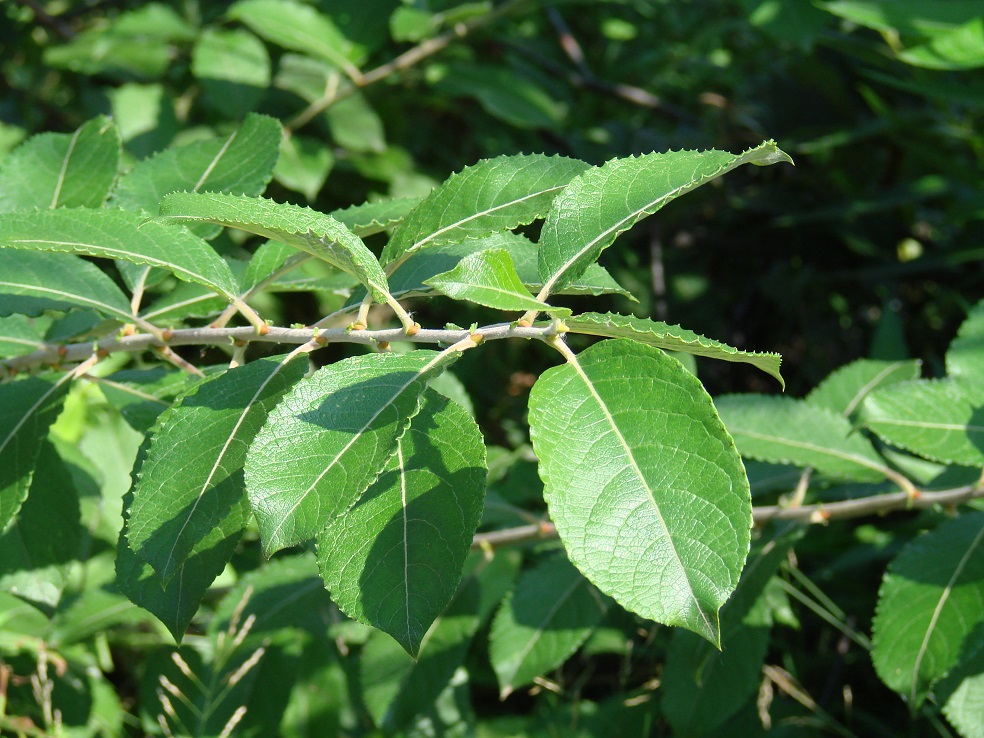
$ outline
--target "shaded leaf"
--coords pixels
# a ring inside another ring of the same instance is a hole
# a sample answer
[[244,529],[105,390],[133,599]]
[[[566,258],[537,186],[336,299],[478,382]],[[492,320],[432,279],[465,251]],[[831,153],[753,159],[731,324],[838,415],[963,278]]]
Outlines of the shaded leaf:
[[530,428],[550,513],[572,562],[597,586],[629,610],[661,623],[683,626],[717,644],[720,638],[718,611],[735,587],[748,550],[751,515],[750,493],[740,458],[698,379],[659,349],[616,338],[594,345],[564,366],[547,370],[536,382],[530,396]]
[[418,411],[421,396],[427,381],[455,360],[457,352],[438,353],[420,350],[401,355],[372,354],[350,358],[322,368],[296,385],[271,412],[250,448],[246,464],[247,493],[259,527],[266,555],[316,536],[337,516],[347,511],[376,479],[397,449],[397,443]]
[[31,138],[16,149],[6,158],[0,171],[0,212],[41,208],[72,207],[101,207],[116,179],[121,149],[120,133],[111,120],[104,116],[99,116],[85,123],[72,134],[42,133]]
[[0,533],[6,530],[27,497],[38,456],[49,428],[61,411],[63,401],[68,389],[70,375],[65,375],[57,382],[39,377],[29,377],[0,385]]
[[274,175],[277,181],[284,186],[302,193],[309,202],[314,200],[324,184],[335,162],[335,158],[331,150],[324,142],[317,139],[295,134],[284,138]]
[[347,615],[391,634],[414,657],[427,630],[454,596],[481,512],[485,489],[485,449],[480,430],[464,409],[434,392],[428,392],[405,434],[397,442],[397,450],[378,479],[346,514],[333,520],[318,537],[319,567],[332,598]]
[[161,206],[161,213],[167,220],[178,223],[207,222],[236,228],[279,241],[311,254],[336,268],[357,278],[372,291],[376,300],[384,300],[388,292],[386,277],[375,257],[356,235],[332,217],[310,209],[260,198],[244,197],[207,193],[174,193],[165,198]]
[[984,378],[984,300],[972,308],[967,318],[960,326],[957,336],[951,343],[946,354],[946,369],[949,376],[955,378],[979,379]]
[[192,72],[204,88],[207,102],[227,117],[235,119],[251,110],[258,103],[270,82],[271,74],[269,55],[265,46],[257,37],[243,29],[221,30],[206,28],[199,37],[192,52]]
[[593,588],[579,571],[563,556],[552,556],[521,576],[513,592],[503,603],[491,625],[489,657],[498,679],[501,698],[505,698],[516,688],[531,683],[533,679],[559,666],[577,650],[600,621],[607,608],[607,603]]
[[571,179],[589,166],[583,162],[572,159],[539,155],[517,155],[484,160],[453,175],[437,188],[403,220],[384,249],[382,259],[384,263],[404,260],[409,254],[421,249],[477,238],[530,223],[546,214],[553,200]]
[[958,666],[949,673],[947,677],[939,682],[935,690],[947,719],[959,732],[962,738],[984,738],[984,721],[980,720],[984,712],[984,647],[979,647],[975,654],[965,657]]
[[70,567],[79,558],[82,533],[78,496],[68,469],[51,444],[45,442],[41,447],[29,494],[12,525],[0,537],[0,588],[31,602],[53,608],[58,604],[67,581]]
[[546,218],[540,238],[539,274],[544,283],[541,299],[569,284],[582,274],[619,235],[675,198],[726,173],[743,164],[767,165],[792,160],[772,142],[768,141],[739,155],[713,150],[704,152],[688,151],[656,153],[610,161],[601,167],[593,168],[574,178],[554,202]]
[[829,410],[793,398],[752,395],[729,395],[716,398],[715,403],[722,419],[743,456],[772,463],[810,466],[833,477],[849,480],[876,482],[884,479],[885,463],[865,437],[855,432],[846,418]]
[[125,323],[133,319],[129,300],[110,278],[96,266],[79,257],[0,248],[0,316],[15,313],[37,316],[47,310],[67,311],[73,308],[87,308]]
[[567,308],[553,308],[545,303],[532,297],[526,290],[507,251],[503,249],[492,248],[465,256],[452,270],[427,279],[425,284],[452,298],[465,300],[496,309],[520,311],[544,311],[564,318],[571,313]]
[[947,522],[909,543],[891,563],[879,590],[877,611],[872,625],[873,635],[872,657],[876,671],[886,685],[903,696],[913,710],[921,705],[936,682],[950,671],[964,655],[972,653],[983,645],[984,603],[981,586],[984,575],[984,513],[975,512]]
[[386,148],[385,134],[383,122],[362,94],[357,92],[334,103],[324,112],[334,141],[343,148],[355,152],[383,152]]
[[[193,551],[218,528],[227,538],[246,528],[250,513],[242,472],[247,449],[274,404],[308,370],[307,356],[299,356],[288,362],[285,357],[264,358],[197,384],[173,405],[150,436],[150,446],[133,489],[128,522],[128,546],[153,567],[162,581],[167,585]],[[188,453],[191,447],[199,449],[194,455]]]
[[482,623],[509,589],[517,572],[519,560],[515,552],[497,551],[489,560],[472,555],[471,569],[464,577],[451,603],[428,630],[421,645],[419,658],[414,660],[390,636],[377,632],[371,635],[363,649],[360,661],[360,680],[367,709],[377,725],[387,732],[393,732],[406,726],[415,716],[424,711],[437,699],[464,660],[472,640]]
[[396,226],[421,202],[421,198],[398,198],[389,200],[369,202],[338,210],[332,211],[330,215],[361,237],[366,237]]
[[[0,357],[12,357],[27,354],[45,347],[43,334],[27,316],[14,314],[6,317],[0,317]],[[3,312],[5,305],[10,305],[10,301],[2,296],[4,289],[2,281],[7,281],[0,277],[0,312]],[[0,266],[4,258],[0,254]]]
[[585,313],[566,319],[565,324],[571,332],[628,339],[670,351],[682,352],[727,361],[749,363],[774,377],[784,386],[780,371],[781,358],[780,354],[742,351],[712,339],[706,338],[683,328],[648,319],[614,314]]

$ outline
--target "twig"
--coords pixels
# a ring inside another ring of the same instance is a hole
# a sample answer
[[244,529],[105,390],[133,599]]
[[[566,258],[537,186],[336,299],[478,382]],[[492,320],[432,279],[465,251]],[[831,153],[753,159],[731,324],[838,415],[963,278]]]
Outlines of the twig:
[[[984,498],[984,482],[952,489],[937,491],[919,491],[914,498],[903,492],[875,495],[858,499],[796,507],[762,506],[753,508],[753,520],[755,525],[760,527],[773,520],[785,520],[811,524],[876,515],[902,510],[931,508],[938,505],[948,507],[959,505],[974,499]],[[545,521],[535,525],[526,525],[478,534],[473,537],[472,549],[518,545],[557,538],[558,534],[553,523]]]
[[356,91],[378,82],[396,73],[404,71],[446,48],[454,41],[464,38],[476,30],[497,20],[527,3],[528,0],[512,0],[506,2],[484,15],[456,24],[449,30],[435,37],[427,39],[391,60],[365,73],[356,76],[349,74],[349,84],[339,87],[330,85],[321,98],[313,102],[285,125],[285,130],[292,132],[304,125],[332,105],[356,93]]
[[75,33],[71,27],[62,20],[47,13],[40,3],[35,0],[15,0],[21,5],[31,10],[34,14],[35,19],[39,24],[52,31],[59,36],[66,40],[71,40],[75,37]]
[[[320,342],[347,343],[374,345],[384,342],[405,341],[434,344],[453,344],[475,333],[467,330],[422,329],[413,335],[407,335],[403,328],[376,330],[364,330],[270,327],[267,333],[259,336],[252,326],[229,328],[193,328],[168,331],[165,338],[145,333],[60,346],[48,346],[28,354],[0,361],[0,374],[30,370],[38,367],[73,363],[97,354],[101,357],[111,353],[126,352],[132,353],[165,346],[206,345],[224,345],[237,340],[242,341],[289,344],[303,344],[316,339]],[[544,339],[554,333],[554,326],[545,324],[529,327],[516,326],[501,322],[478,329],[484,340],[498,340],[509,338]]]

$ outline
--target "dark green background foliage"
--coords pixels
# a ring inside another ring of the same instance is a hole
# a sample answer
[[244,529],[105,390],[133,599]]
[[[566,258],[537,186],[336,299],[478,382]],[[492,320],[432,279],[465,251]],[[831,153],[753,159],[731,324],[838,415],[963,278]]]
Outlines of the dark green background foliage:
[[[943,390],[980,379],[962,354],[980,332],[981,310],[958,341],[953,340],[983,292],[984,19],[972,0],[808,3],[801,0],[21,2],[0,5],[0,168],[35,133],[70,132],[101,115],[111,116],[123,137],[123,171],[160,150],[230,133],[250,112],[280,119],[288,134],[269,186],[245,185],[239,192],[332,212],[378,200],[396,200],[393,222],[405,215],[400,199],[423,197],[451,174],[481,159],[523,153],[557,154],[598,166],[613,158],[682,148],[741,152],[771,138],[795,160],[796,166],[743,167],[673,203],[620,239],[599,261],[627,293],[564,298],[575,312],[609,310],[677,324],[744,350],[782,353],[787,397],[773,401],[803,429],[833,426],[840,440],[886,456],[899,474],[929,488],[970,485],[980,473],[980,433],[962,458],[934,457],[893,425],[892,408],[916,403],[901,390],[881,393],[859,416],[827,384],[794,405],[837,368],[862,357],[899,363],[853,365],[846,386],[892,369],[886,382],[948,376]],[[74,394],[41,457],[50,488],[76,487],[85,528],[45,554],[52,567],[85,550],[85,559],[62,571],[64,592],[35,592],[30,609],[10,593],[25,585],[0,561],[0,734],[42,735],[51,721],[25,677],[46,664],[67,736],[161,734],[159,714],[191,735],[218,735],[239,704],[250,707],[234,734],[301,735],[984,735],[953,694],[981,700],[982,641],[978,633],[963,641],[963,652],[918,687],[894,684],[892,653],[872,659],[870,633],[890,628],[892,613],[876,615],[876,596],[890,561],[886,600],[911,597],[926,530],[932,541],[974,537],[981,515],[937,508],[832,523],[755,530],[746,576],[721,614],[723,656],[696,635],[636,617],[582,579],[554,541],[503,549],[489,562],[470,558],[465,577],[416,663],[388,636],[347,618],[331,602],[314,565],[286,551],[269,563],[254,529],[236,547],[231,564],[205,597],[179,655],[172,638],[145,612],[129,605],[112,584],[120,501],[141,439],[162,404],[183,391],[163,374],[135,377],[150,398],[116,402],[112,387]],[[454,366],[490,452],[490,484],[481,530],[514,526],[544,515],[543,485],[530,447],[526,408],[532,381],[557,361],[537,342],[499,341],[467,354]],[[730,396],[718,404],[745,460],[755,506],[773,504],[796,486],[804,467],[813,467],[807,503],[841,501],[897,488],[777,451],[749,447],[743,401]],[[303,324],[343,307],[354,281],[308,263],[256,307],[277,325]],[[570,604],[543,664],[517,664],[507,654],[525,625],[510,608],[540,592]],[[698,359],[696,372],[710,394],[779,392],[775,382],[744,364]],[[442,300],[407,301],[416,321],[437,326],[492,322],[482,307]],[[228,230],[211,242],[222,256],[242,260],[256,245]],[[186,360],[207,365],[229,360],[217,349],[180,351]],[[21,531],[42,530],[37,499],[22,509]],[[171,695],[176,718],[156,693],[164,676],[188,704]],[[315,356],[319,365],[359,352],[333,345]],[[982,588],[980,553],[969,575],[971,601]],[[172,295],[173,279],[147,283],[154,296]],[[250,656],[263,658],[239,680],[230,678]],[[843,438],[849,423],[861,423],[872,433]],[[385,234],[366,235],[366,244],[378,255]],[[588,336],[570,337],[578,352],[591,344]],[[518,229],[536,241],[540,223]],[[968,390],[979,422],[981,397]]]

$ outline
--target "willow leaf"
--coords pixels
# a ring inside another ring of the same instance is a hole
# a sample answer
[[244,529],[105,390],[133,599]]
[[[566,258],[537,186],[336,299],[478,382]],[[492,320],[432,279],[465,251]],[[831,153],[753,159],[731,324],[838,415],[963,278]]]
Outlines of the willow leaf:
[[443,690],[465,658],[472,640],[485,620],[513,583],[518,567],[519,559],[508,551],[499,550],[492,557],[479,560],[474,555],[466,566],[467,571],[451,602],[428,629],[416,660],[411,657],[391,638],[380,632],[371,634],[362,651],[360,663],[360,680],[367,710],[376,724],[389,735],[403,728],[417,715],[428,709]]
[[656,348],[617,338],[594,345],[563,366],[547,370],[537,381],[530,395],[530,430],[550,513],[572,562],[602,591],[633,612],[665,624],[685,627],[719,644],[718,611],[737,584],[750,539],[751,507],[748,483],[737,452],[699,381],[676,361]]
[[161,200],[168,193],[182,191],[222,192],[241,195],[259,195],[270,181],[278,157],[283,131],[278,120],[250,112],[239,128],[226,136],[217,136],[179,147],[172,147],[138,163],[122,178],[113,196],[112,203],[122,208],[156,214]]
[[[45,344],[43,336],[41,332],[27,316],[14,314],[6,317],[0,317],[0,357],[11,357],[27,354],[43,348]],[[0,314],[3,310],[4,298],[0,295]],[[0,294],[4,288],[0,286]]]
[[41,208],[74,207],[101,207],[116,180],[121,148],[120,132],[108,117],[98,116],[84,124],[72,134],[45,133],[34,136],[14,150],[5,160],[0,171],[0,212]]
[[379,263],[360,238],[332,217],[304,207],[274,202],[266,199],[206,193],[175,193],[165,197],[161,205],[161,213],[168,221],[181,223],[206,222],[237,228],[284,243],[306,252],[355,277],[373,293],[374,299],[384,301],[389,294],[386,277]]
[[916,360],[884,361],[862,359],[853,362],[834,371],[812,390],[805,399],[812,405],[825,408],[849,418],[856,414],[865,398],[877,389],[893,384],[918,378],[920,371],[920,362]]
[[236,281],[229,267],[207,243],[183,229],[171,227],[147,219],[140,214],[121,210],[60,209],[25,213],[12,213],[0,216],[0,246],[48,252],[66,252],[114,259],[166,269],[182,280],[204,285],[232,302],[238,301]]
[[935,461],[946,463],[980,467],[984,466],[984,404],[980,388],[965,382],[949,379],[940,381],[920,380],[902,383],[883,388],[868,397],[862,409],[861,422],[888,443]]
[[948,376],[956,378],[976,379],[979,383],[984,377],[984,299],[970,311],[967,318],[959,328],[957,337],[951,342],[946,354],[946,367]]
[[553,308],[545,303],[532,297],[526,290],[507,251],[503,249],[488,249],[465,257],[453,269],[425,280],[425,284],[452,298],[465,300],[496,309],[515,311],[543,311],[563,317],[570,315],[570,310],[565,308]]
[[415,658],[427,629],[450,602],[457,589],[473,535],[481,517],[486,478],[485,449],[480,430],[462,407],[430,390],[407,431],[397,442],[397,450],[384,471],[350,511],[332,521],[318,537],[318,556],[321,572],[332,598],[347,615],[389,633]]
[[583,162],[562,157],[549,157],[542,155],[517,155],[484,160],[453,175],[436,189],[405,217],[384,249],[382,259],[384,263],[402,261],[410,254],[420,249],[481,237],[527,224],[544,217],[552,201],[570,180],[589,166]]
[[934,684],[965,656],[983,646],[980,633],[984,620],[984,599],[981,595],[981,581],[984,577],[984,513],[975,512],[945,523],[907,545],[890,565],[879,590],[877,611],[873,623],[873,662],[877,673],[888,686],[905,697],[914,710],[922,704]]
[[555,200],[548,214],[541,233],[539,271],[544,287],[538,297],[542,299],[570,283],[582,274],[619,235],[675,198],[726,173],[743,164],[767,165],[792,160],[772,142],[768,141],[739,155],[713,150],[704,152],[686,151],[647,154],[643,156],[612,160],[601,167],[590,169],[574,179]]
[[333,211],[329,214],[359,236],[364,238],[394,227],[400,224],[411,211],[420,203],[422,198],[397,198],[389,200],[370,202]]
[[[243,467],[248,446],[266,418],[268,411],[307,370],[306,357],[300,356],[289,362],[283,356],[255,361],[197,385],[177,401],[158,424],[134,488],[128,526],[128,546],[151,565],[165,584],[169,582],[194,549],[218,527],[228,537],[244,529],[250,515],[243,477]],[[191,446],[201,450],[190,456],[188,452]]]
[[780,372],[781,356],[775,353],[753,352],[742,351],[720,342],[706,338],[681,327],[637,317],[612,314],[585,313],[566,319],[565,324],[571,332],[617,338],[625,338],[666,350],[689,353],[694,355],[735,362],[748,363],[774,377],[784,386]]
[[730,395],[716,398],[715,402],[721,417],[743,456],[765,462],[812,467],[833,477],[853,481],[875,482],[885,480],[885,463],[865,437],[855,432],[846,418],[829,410],[793,398],[752,395]]
[[67,373],[57,382],[38,377],[30,377],[0,385],[0,533],[7,528],[27,497],[34,471],[35,463],[49,428],[59,414],[69,385]]
[[379,475],[397,449],[397,443],[418,411],[426,382],[453,362],[458,352],[437,352],[418,350],[403,355],[371,354],[347,359],[323,368],[297,384],[272,411],[250,447],[246,463],[247,493],[260,530],[264,552],[268,555],[316,536],[337,516],[349,510]]
[[492,623],[488,655],[500,685],[500,695],[503,700],[518,687],[531,683],[534,679],[559,666],[580,647],[600,621],[607,608],[607,602],[564,556],[553,556],[521,576],[513,592],[504,601]]

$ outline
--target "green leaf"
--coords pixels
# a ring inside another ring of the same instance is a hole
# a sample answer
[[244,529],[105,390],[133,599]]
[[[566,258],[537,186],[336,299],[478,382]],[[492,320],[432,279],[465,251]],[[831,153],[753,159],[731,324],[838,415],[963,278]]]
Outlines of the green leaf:
[[284,48],[302,52],[322,59],[342,68],[354,69],[353,65],[361,62],[365,56],[364,48],[349,41],[330,18],[310,6],[289,0],[242,0],[233,5],[227,13],[228,19],[241,21],[255,33],[270,42]]
[[984,738],[984,722],[980,719],[984,711],[984,648],[978,648],[975,654],[962,660],[946,677],[938,683],[935,690],[939,702],[943,703],[943,712],[948,720],[958,731],[962,738]]
[[484,443],[478,427],[462,407],[432,391],[424,394],[420,412],[415,416],[382,474],[346,514],[333,520],[318,537],[319,569],[334,600],[347,615],[389,633],[415,658],[426,631],[451,600],[457,589],[463,566],[481,516],[486,476]]
[[562,124],[567,112],[567,106],[553,99],[543,88],[527,75],[503,65],[481,65],[457,63],[443,70],[442,76],[432,84],[435,89],[447,96],[473,97],[491,115],[512,126],[520,128],[532,128],[555,129]]
[[266,556],[316,536],[337,516],[349,510],[381,473],[397,449],[397,444],[420,407],[420,398],[427,381],[454,361],[458,352],[437,352],[418,350],[403,355],[371,354],[347,359],[325,367],[298,383],[271,412],[249,449],[246,465],[247,494],[257,519]]
[[206,29],[198,39],[192,52],[192,72],[204,88],[207,102],[227,117],[235,119],[253,109],[269,86],[271,77],[270,60],[266,47],[257,37],[243,29],[229,30]]
[[[127,323],[133,319],[129,300],[110,278],[95,265],[79,257],[0,248],[0,315],[20,313],[36,317],[46,310],[69,310],[73,308],[86,308]],[[4,219],[0,217],[0,231]]]
[[335,158],[329,146],[317,139],[296,134],[284,138],[274,175],[277,181],[284,186],[302,193],[309,202],[314,200],[324,184],[335,162]]
[[123,260],[131,263],[167,269],[181,280],[204,285],[231,301],[238,301],[236,281],[229,267],[206,242],[182,229],[147,220],[142,214],[120,210],[60,209],[25,213],[11,213],[0,216],[0,246],[48,252],[65,252]]
[[854,431],[847,419],[833,411],[791,398],[754,395],[730,395],[716,398],[715,403],[721,417],[743,456],[765,462],[812,467],[835,478],[867,482],[884,481],[886,465],[867,439]]
[[934,461],[980,467],[984,465],[984,396],[978,386],[955,380],[917,380],[893,385],[879,390],[868,397],[862,407],[861,422],[889,444],[902,448]]
[[[10,357],[24,355],[43,348],[45,344],[42,332],[35,326],[33,321],[24,315],[13,314],[6,317],[0,317],[0,357]],[[2,313],[4,306],[7,302],[2,295],[5,287],[0,282],[0,313]],[[0,253],[0,272],[3,272],[3,257]]]
[[82,536],[78,496],[66,465],[50,443],[44,442],[38,455],[37,468],[31,482],[30,492],[13,523],[0,537],[0,588],[33,603],[54,608],[58,603],[68,578],[69,568],[79,555]]
[[[165,589],[153,568],[130,549],[127,543],[129,510],[133,497],[132,492],[127,492],[123,499],[123,527],[118,538],[116,554],[116,583],[119,589],[129,600],[153,614],[162,622],[177,642],[181,643],[182,638],[211,584],[227,565],[242,537],[242,529],[228,533],[220,527],[214,529],[194,548]],[[133,475],[139,474],[141,461],[146,452],[147,442],[140,450]]]
[[126,209],[157,213],[160,201],[168,193],[180,191],[222,192],[240,195],[259,195],[270,181],[279,154],[283,131],[278,120],[267,116],[249,113],[239,128],[226,136],[217,136],[183,146],[168,149],[138,163],[120,182],[113,196],[112,203]]
[[750,352],[740,350],[714,340],[706,338],[683,328],[648,319],[614,314],[585,313],[566,319],[565,324],[571,332],[603,336],[611,338],[625,338],[670,351],[682,352],[727,361],[749,363],[774,377],[784,386],[780,372],[781,356],[774,353]]
[[984,66],[984,17],[977,17],[950,31],[936,35],[924,44],[900,51],[897,58],[911,65],[934,70],[964,70],[978,68]]
[[141,309],[140,317],[160,327],[179,326],[189,317],[208,317],[221,312],[228,305],[227,300],[218,296],[211,290],[194,283],[179,283],[160,297]]
[[593,168],[574,178],[554,202],[546,218],[540,238],[539,274],[544,283],[541,299],[569,284],[582,274],[619,235],[672,200],[744,164],[766,165],[793,161],[770,140],[739,155],[713,150],[704,152],[688,151],[656,153],[610,161],[601,167]]
[[580,647],[600,621],[607,608],[607,602],[564,556],[552,556],[521,576],[514,591],[503,603],[493,621],[490,634],[489,657],[498,679],[501,699],[505,698],[517,688],[530,683],[537,677],[559,666]]
[[603,592],[615,598],[625,608],[663,624],[683,626],[717,644],[720,636],[718,610],[734,589],[747,554],[751,523],[750,493],[741,460],[700,382],[676,361],[653,347],[617,339],[596,344],[565,365],[548,370],[537,381],[530,395],[530,429],[550,513],[572,562]]
[[35,136],[22,144],[7,157],[0,171],[0,212],[41,208],[72,207],[101,207],[116,179],[121,149],[120,133],[111,120],[104,116],[98,116],[84,124],[72,134],[43,133]]
[[[285,356],[257,360],[197,385],[173,405],[150,436],[151,443],[134,488],[128,523],[128,546],[152,566],[164,584],[168,584],[191,553],[218,527],[227,538],[246,528],[250,513],[242,474],[247,448],[266,418],[268,411],[309,368],[305,355],[288,362]],[[195,455],[187,454],[192,445],[200,449]]]
[[338,210],[332,211],[330,215],[362,238],[384,231],[389,228],[399,225],[412,210],[421,202],[421,198],[397,198],[393,199],[366,203]]
[[363,649],[360,661],[360,679],[366,706],[375,723],[388,733],[401,729],[436,700],[463,661],[474,637],[482,623],[510,588],[518,567],[518,557],[507,551],[498,551],[489,559],[472,557],[473,568],[463,579],[451,603],[427,631],[416,660],[411,657],[391,638],[380,632],[372,633]]
[[357,236],[332,217],[310,209],[260,198],[244,197],[206,193],[174,193],[164,198],[160,211],[167,221],[180,223],[207,222],[233,227],[282,242],[311,254],[338,269],[355,277],[372,291],[375,299],[382,301],[389,294],[386,277],[374,255]]
[[571,179],[589,166],[583,162],[572,159],[539,155],[517,155],[484,160],[451,176],[408,215],[396,230],[383,252],[382,262],[403,261],[409,254],[421,249],[477,238],[530,223],[546,214],[552,201]]
[[368,103],[362,94],[356,92],[333,104],[324,112],[334,141],[343,148],[355,152],[383,152],[386,148],[385,134],[382,120]]
[[703,736],[730,718],[756,691],[769,642],[771,615],[766,588],[799,535],[798,527],[786,525],[753,548],[734,595],[721,610],[722,650],[715,649],[706,641],[686,631],[676,631],[672,636],[664,668],[662,709],[676,736]]
[[905,698],[913,710],[921,705],[935,683],[949,672],[961,658],[981,646],[980,627],[984,622],[984,600],[981,596],[981,581],[984,577],[984,513],[975,512],[947,522],[908,544],[890,565],[879,590],[877,611],[873,623],[873,660],[876,671],[885,684]]
[[[141,433],[146,433],[156,422],[161,413],[170,408],[174,399],[202,380],[185,372],[156,367],[151,369],[136,369],[119,371],[98,380],[99,388],[108,402],[117,409],[130,426]],[[205,368],[206,375],[219,371],[224,371],[225,367]]]
[[946,365],[947,373],[950,377],[971,379],[981,381],[984,377],[984,300],[972,308],[967,318],[959,328],[957,336],[951,343],[946,354]]
[[38,377],[29,377],[0,385],[0,533],[6,530],[21,507],[28,494],[37,458],[49,428],[60,412],[68,387],[68,375],[64,375],[59,381],[55,382]]
[[454,299],[465,300],[489,307],[504,310],[547,312],[565,318],[571,311],[565,308],[553,308],[545,303],[530,296],[522,282],[507,250],[494,248],[465,256],[453,269],[425,280],[425,284]]
[[830,410],[849,418],[856,414],[865,398],[874,391],[885,386],[918,378],[920,373],[920,362],[916,360],[886,361],[860,359],[841,367],[829,375],[807,395],[806,400],[810,404]]

